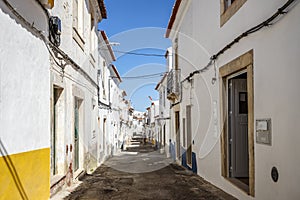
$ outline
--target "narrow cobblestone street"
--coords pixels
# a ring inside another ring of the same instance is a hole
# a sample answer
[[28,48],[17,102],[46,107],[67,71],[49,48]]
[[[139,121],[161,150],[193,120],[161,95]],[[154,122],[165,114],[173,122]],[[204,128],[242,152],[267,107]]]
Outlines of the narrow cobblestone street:
[[107,161],[92,174],[83,176],[81,185],[67,197],[64,199],[90,199],[88,200],[97,199],[177,199],[236,199],[210,184],[198,176],[178,165],[173,163],[170,159],[166,159],[165,155],[153,149],[150,144],[142,145],[132,145],[126,152],[122,152]]

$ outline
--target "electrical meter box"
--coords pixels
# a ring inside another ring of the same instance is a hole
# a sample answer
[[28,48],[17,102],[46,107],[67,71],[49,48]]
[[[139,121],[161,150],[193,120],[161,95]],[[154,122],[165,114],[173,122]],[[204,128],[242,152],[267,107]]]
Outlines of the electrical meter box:
[[272,145],[272,141],[271,143],[272,138],[271,123],[271,119],[257,119],[256,122],[256,143],[264,144],[268,145]]

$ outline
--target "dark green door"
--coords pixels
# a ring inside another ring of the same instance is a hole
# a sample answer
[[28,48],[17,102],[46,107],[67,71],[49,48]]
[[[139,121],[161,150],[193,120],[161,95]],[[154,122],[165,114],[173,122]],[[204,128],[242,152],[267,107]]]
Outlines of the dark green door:
[[74,156],[74,171],[76,171],[79,167],[79,101],[76,97],[75,100],[74,117],[75,115],[74,124]]

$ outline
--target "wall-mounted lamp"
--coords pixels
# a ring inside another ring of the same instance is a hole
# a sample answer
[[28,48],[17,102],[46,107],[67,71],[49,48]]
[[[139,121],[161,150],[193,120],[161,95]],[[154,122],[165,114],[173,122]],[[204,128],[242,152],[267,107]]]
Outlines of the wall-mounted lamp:
[[60,46],[60,42],[61,42],[60,38],[61,32],[61,21],[59,17],[55,16],[51,16],[49,20],[50,21],[49,25],[50,33],[49,38],[52,44],[53,43],[56,47]]

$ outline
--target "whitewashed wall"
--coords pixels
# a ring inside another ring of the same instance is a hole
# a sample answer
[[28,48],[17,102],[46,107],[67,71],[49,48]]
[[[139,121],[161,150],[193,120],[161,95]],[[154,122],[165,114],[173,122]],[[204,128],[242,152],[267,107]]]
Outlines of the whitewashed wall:
[[[60,170],[60,174],[65,174],[68,169],[64,167],[67,158],[67,163],[68,167],[74,156],[69,152],[66,159],[66,147],[67,145],[69,150],[72,143],[74,153],[74,112],[75,96],[80,97],[83,101],[81,105],[79,131],[79,172],[84,169],[89,171],[93,169],[97,166],[98,144],[97,130],[98,124],[98,99],[96,86],[89,80],[77,71],[69,64],[65,66],[64,74],[61,73],[61,68],[52,62],[52,84],[63,88],[63,97],[65,101],[63,109],[65,113],[64,120],[64,126],[60,138],[57,156],[58,156],[58,163]],[[77,63],[84,72],[92,79],[94,83],[98,83],[97,78],[97,74],[99,58],[95,55],[95,65],[91,65],[91,58],[90,54],[97,55],[98,51],[98,42],[96,32],[91,31],[91,21],[88,1],[84,1],[83,12],[83,33],[84,47],[82,50],[73,37],[73,7],[72,0],[70,0],[56,4],[50,12],[54,16],[58,16],[61,20],[62,25],[61,36],[61,44],[59,48],[67,54],[73,61]],[[96,39],[93,45],[91,44],[92,40],[91,39],[92,35]]]
[[[1,23],[0,40],[1,45],[0,52],[0,125],[1,129],[0,137],[8,154],[13,154],[46,148],[50,148],[50,128],[49,124],[50,118],[49,107],[50,109],[49,64],[49,54],[43,41],[31,33],[29,29],[25,29],[21,23],[16,21],[14,16],[10,17],[7,13],[6,7],[1,1],[0,6],[0,19]],[[39,30],[44,30],[48,27],[45,26],[46,17],[37,3],[30,1],[19,2],[11,1],[12,5],[16,5],[19,9],[18,10],[29,22],[35,22],[36,26]],[[36,16],[40,17],[38,20]]]
[[[235,58],[252,49],[254,50],[254,119],[265,118],[272,118],[272,147],[254,143],[255,167],[255,199],[298,199],[300,193],[297,187],[300,180],[300,174],[296,172],[300,163],[297,155],[300,138],[298,131],[300,127],[298,122],[300,118],[300,112],[298,104],[300,97],[298,87],[300,83],[298,75],[300,71],[299,65],[300,37],[299,19],[300,15],[300,6],[298,3],[294,8],[273,26],[264,29],[242,40],[224,54],[218,58],[216,65],[217,68],[227,63]],[[193,0],[187,7],[187,11],[182,21],[179,32],[186,35],[178,34],[179,58],[179,66],[182,70],[182,74],[185,78],[189,73],[206,65],[210,56],[222,48],[240,34],[250,28],[260,23],[272,15],[281,6],[287,1],[283,0],[267,1],[248,0],[242,7],[224,26],[220,29],[220,1],[214,1],[206,2]],[[211,84],[211,80],[214,75],[213,65],[210,69],[201,75],[194,75],[194,88],[185,84],[183,95],[183,102],[180,106],[181,113],[185,113],[185,106],[192,103],[192,127],[195,144],[192,149],[197,154],[198,174],[219,187],[240,199],[253,199],[221,177],[221,155],[219,135],[215,133],[213,110],[217,109],[217,121],[219,117],[219,83]],[[279,173],[279,181],[275,184],[270,177],[272,166],[277,166]],[[176,20],[174,28],[178,25],[180,20]],[[217,130],[221,130],[218,125]]]

